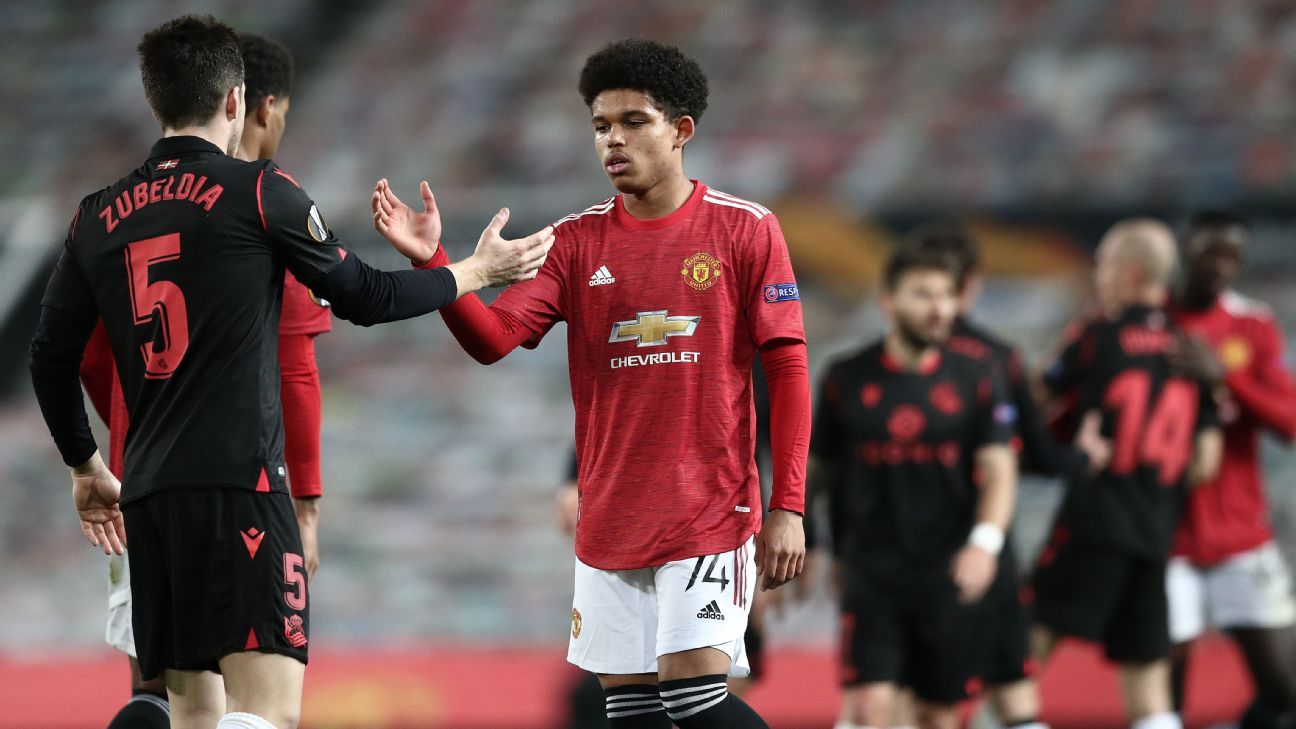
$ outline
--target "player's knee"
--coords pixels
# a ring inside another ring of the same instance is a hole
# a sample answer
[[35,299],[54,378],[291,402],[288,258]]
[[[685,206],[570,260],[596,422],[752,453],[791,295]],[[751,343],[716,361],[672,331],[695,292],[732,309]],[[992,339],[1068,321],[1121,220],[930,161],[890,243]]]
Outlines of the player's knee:
[[959,725],[959,716],[955,705],[935,704],[920,702],[916,710],[918,726],[924,729],[956,729]]
[[891,726],[895,705],[895,688],[888,684],[866,684],[848,690],[843,697],[851,716],[845,717],[848,721],[865,726],[880,727]]

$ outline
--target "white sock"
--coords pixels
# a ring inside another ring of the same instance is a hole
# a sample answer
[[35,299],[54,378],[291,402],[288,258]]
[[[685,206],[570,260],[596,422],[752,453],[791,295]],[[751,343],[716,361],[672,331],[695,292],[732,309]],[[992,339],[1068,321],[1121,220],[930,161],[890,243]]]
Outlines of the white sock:
[[1172,712],[1164,712],[1147,716],[1132,723],[1131,729],[1183,729],[1182,723],[1180,717],[1176,714]]
[[1051,729],[1045,722],[1035,721],[1023,724],[1014,725],[1009,729]]
[[218,723],[216,729],[278,729],[267,720],[253,714],[241,712],[232,712],[224,715]]

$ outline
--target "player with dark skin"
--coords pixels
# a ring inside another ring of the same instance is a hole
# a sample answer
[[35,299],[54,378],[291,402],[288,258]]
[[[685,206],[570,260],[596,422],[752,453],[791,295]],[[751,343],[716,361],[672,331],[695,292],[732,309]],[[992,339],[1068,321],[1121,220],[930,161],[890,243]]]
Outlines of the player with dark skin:
[[[1202,213],[1195,217],[1181,243],[1185,263],[1181,290],[1175,303],[1179,318],[1207,317],[1220,305],[1224,311],[1247,308],[1249,304],[1234,305],[1231,289],[1243,268],[1251,233],[1244,221],[1226,213]],[[1221,622],[1219,626],[1235,641],[1245,660],[1256,690],[1255,700],[1241,720],[1242,729],[1265,729],[1296,726],[1296,631],[1288,620],[1279,619],[1270,626],[1249,621]],[[1229,349],[1239,347],[1232,335],[1213,345],[1196,336],[1181,342],[1177,356],[1178,365],[1220,388],[1228,388],[1230,369],[1221,359],[1230,357]],[[1182,711],[1185,703],[1185,686],[1192,645],[1190,636],[1177,636],[1171,655],[1175,707]],[[1239,412],[1234,418],[1253,422],[1287,440],[1290,428],[1269,424],[1268,419],[1253,413],[1239,396],[1235,407]],[[1290,578],[1280,566],[1265,572],[1271,581],[1278,572],[1278,594],[1269,599],[1290,603]],[[1256,446],[1240,436],[1230,439],[1228,427],[1232,421],[1226,423],[1227,447],[1242,455]],[[1289,397],[1280,381],[1270,395],[1274,402],[1281,402]],[[1276,324],[1267,309],[1254,318]],[[1172,605],[1179,599],[1191,599],[1174,591],[1172,582],[1170,593]],[[1243,364],[1235,361],[1234,368],[1245,369]]]

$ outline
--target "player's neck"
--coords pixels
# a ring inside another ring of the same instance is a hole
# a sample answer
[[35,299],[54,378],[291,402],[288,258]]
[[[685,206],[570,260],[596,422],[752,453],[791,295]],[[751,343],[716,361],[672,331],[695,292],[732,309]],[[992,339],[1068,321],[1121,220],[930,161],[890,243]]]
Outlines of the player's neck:
[[200,138],[213,144],[223,151],[227,151],[232,130],[229,125],[208,124],[189,126],[177,129],[163,128],[163,138],[188,136]]
[[1195,312],[1204,312],[1214,307],[1219,299],[1218,295],[1208,290],[1200,290],[1186,287],[1176,302],[1177,307],[1183,310]]
[[694,191],[694,184],[682,171],[664,179],[641,193],[623,195],[623,202],[626,212],[635,218],[647,220],[665,217],[678,210],[688,201]]
[[917,372],[929,367],[932,361],[939,356],[939,348],[931,345],[925,345],[917,346],[910,342],[893,327],[887,334],[883,342],[884,351],[888,357],[906,371]]

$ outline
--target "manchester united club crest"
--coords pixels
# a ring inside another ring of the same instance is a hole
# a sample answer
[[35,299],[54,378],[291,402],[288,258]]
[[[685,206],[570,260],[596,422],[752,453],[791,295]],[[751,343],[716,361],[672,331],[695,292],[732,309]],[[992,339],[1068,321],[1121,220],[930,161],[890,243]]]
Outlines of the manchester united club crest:
[[709,253],[699,252],[684,260],[681,273],[689,286],[698,291],[703,291],[708,289],[716,283],[721,274],[721,262]]
[[1248,341],[1239,337],[1233,337],[1222,342],[1218,349],[1219,356],[1226,370],[1231,372],[1245,368],[1251,364],[1252,356],[1252,349]]
[[573,608],[572,613],[572,636],[574,639],[580,636],[582,628],[582,617],[580,613],[577,609]]

